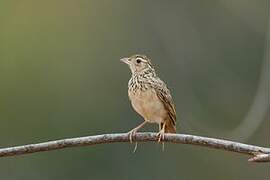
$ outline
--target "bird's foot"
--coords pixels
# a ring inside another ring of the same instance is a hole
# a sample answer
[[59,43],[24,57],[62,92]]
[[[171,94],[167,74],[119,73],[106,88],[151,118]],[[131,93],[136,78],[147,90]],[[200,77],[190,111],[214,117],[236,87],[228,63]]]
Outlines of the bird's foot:
[[157,134],[158,138],[158,143],[159,143],[165,139],[165,133],[163,129]]
[[165,134],[164,129],[160,130],[160,132],[158,134],[158,143],[161,143],[162,141],[162,150],[163,152],[165,148],[164,144]]
[[133,138],[136,134],[137,133],[137,129],[136,128],[132,129],[132,130],[128,132],[129,136],[130,143],[133,143]]
[[[140,125],[128,132],[129,136],[130,143],[134,142],[133,141],[133,136],[136,135],[137,131],[144,126],[147,122],[145,120],[144,122],[140,124]],[[137,148],[137,141],[136,144],[133,152],[135,152]]]
[[[133,143],[133,136],[137,133],[137,129],[135,128],[133,129],[132,130],[128,132],[129,136],[130,143]],[[137,142],[136,142],[133,152],[134,154],[136,152],[137,148]]]
[[144,122],[140,124],[140,125],[133,129],[128,132],[129,136],[130,143],[132,143],[133,136],[135,135],[138,130],[144,126],[147,122],[145,120]]

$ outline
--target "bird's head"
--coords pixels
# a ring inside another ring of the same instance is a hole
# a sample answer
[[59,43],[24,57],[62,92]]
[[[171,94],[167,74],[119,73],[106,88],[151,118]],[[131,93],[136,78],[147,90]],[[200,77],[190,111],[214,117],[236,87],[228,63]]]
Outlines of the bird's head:
[[151,62],[151,61],[147,56],[143,55],[135,54],[137,55],[132,55],[132,56],[120,59],[123,62],[127,64],[128,64],[129,68],[130,68],[132,73],[134,74],[135,73],[140,73],[150,69],[150,70],[154,70],[153,69]]

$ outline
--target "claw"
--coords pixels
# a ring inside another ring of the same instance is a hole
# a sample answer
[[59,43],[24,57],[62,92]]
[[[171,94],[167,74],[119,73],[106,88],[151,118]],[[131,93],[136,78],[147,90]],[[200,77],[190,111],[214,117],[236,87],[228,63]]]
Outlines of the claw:
[[163,130],[161,130],[158,134],[159,139],[158,137],[158,143],[159,143],[165,139],[165,134]]
[[158,134],[159,139],[158,137],[158,143],[162,143],[162,150],[163,152],[165,148],[164,143],[165,135],[164,131],[161,130]]
[[135,129],[131,129],[133,130],[129,131],[129,137],[130,143],[133,143],[133,136],[136,134],[137,130]]
[[164,146],[165,132],[165,122],[162,127],[161,128],[161,129],[157,135],[158,135],[158,143],[161,143],[162,141],[162,151],[164,151]]
[[136,141],[135,146],[133,152],[134,154],[136,152],[138,143]]
[[[133,136],[136,134],[137,130],[138,129],[132,129],[132,130],[127,133],[129,133],[129,137],[130,143],[133,143]],[[137,149],[137,144],[139,143],[136,142],[133,152],[134,153],[135,153]]]
[[[130,143],[133,143],[133,137],[139,129],[143,127],[147,122],[145,120],[144,122],[140,124],[140,125],[128,132],[129,136]],[[136,142],[133,152],[134,154],[136,152],[137,146],[137,142]]]
[[158,143],[159,143],[165,139],[165,123],[164,123],[161,128],[161,129],[158,134],[159,139],[158,137]]

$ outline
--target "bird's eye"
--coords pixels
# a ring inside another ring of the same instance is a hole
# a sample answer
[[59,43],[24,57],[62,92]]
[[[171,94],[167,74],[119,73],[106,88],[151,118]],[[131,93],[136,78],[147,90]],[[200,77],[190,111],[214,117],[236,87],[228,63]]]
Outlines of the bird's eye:
[[142,62],[140,61],[142,60],[138,59],[136,61],[138,64]]

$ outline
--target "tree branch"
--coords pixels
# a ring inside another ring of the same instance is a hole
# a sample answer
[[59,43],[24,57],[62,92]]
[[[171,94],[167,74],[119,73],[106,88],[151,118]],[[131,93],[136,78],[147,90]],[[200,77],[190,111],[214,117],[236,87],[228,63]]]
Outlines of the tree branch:
[[270,154],[259,153],[253,157],[248,160],[251,162],[270,162]]
[[[104,144],[119,142],[129,142],[129,134],[125,133],[120,133],[118,134],[107,134],[91,136],[75,138],[65,139],[35,144],[31,144],[27,145],[4,148],[0,149],[0,157],[14,156],[38,152],[55,150],[60,149],[71,147],[87,146],[91,145]],[[180,134],[165,134],[164,142],[187,144],[202,146],[210,148],[240,153],[253,156],[248,161],[255,162],[270,162],[270,148],[267,148],[240,143],[226,140],[204,137],[192,135]],[[133,141],[142,142],[157,141],[158,137],[156,133],[138,133],[133,137]]]

